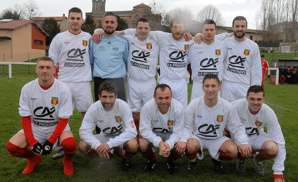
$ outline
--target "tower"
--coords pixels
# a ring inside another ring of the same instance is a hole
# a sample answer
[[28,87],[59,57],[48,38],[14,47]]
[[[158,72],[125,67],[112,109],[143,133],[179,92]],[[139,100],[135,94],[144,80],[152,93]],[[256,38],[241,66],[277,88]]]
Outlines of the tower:
[[106,0],[92,0],[92,12],[96,14],[104,14],[105,12],[105,4]]

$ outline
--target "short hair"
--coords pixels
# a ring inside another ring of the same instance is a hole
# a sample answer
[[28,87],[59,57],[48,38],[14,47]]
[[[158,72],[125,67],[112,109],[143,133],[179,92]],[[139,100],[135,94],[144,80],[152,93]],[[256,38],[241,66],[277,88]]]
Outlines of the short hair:
[[235,21],[240,20],[245,20],[246,22],[246,28],[247,26],[247,19],[243,16],[236,16],[233,20],[232,24],[233,28],[234,26]]
[[104,91],[104,90],[108,92],[115,93],[113,94],[117,95],[117,88],[115,83],[109,80],[106,80],[102,82],[99,87],[99,95],[101,96],[102,91]]
[[74,7],[70,9],[68,15],[69,16],[71,12],[76,13],[81,13],[81,18],[83,15],[81,9],[76,7]]
[[265,57],[263,54],[260,56],[264,58]]
[[204,25],[209,24],[214,24],[216,29],[216,23],[211,19],[206,19],[203,23],[203,28],[204,26]]
[[111,16],[115,17],[116,21],[117,22],[118,22],[117,19],[117,15],[112,12],[106,12],[103,17],[103,20],[106,18],[104,17]]
[[184,22],[182,17],[173,17],[170,22],[170,28],[171,26],[172,28],[174,23],[183,24],[184,26]]
[[137,27],[139,22],[149,23],[149,20],[143,17],[139,19],[138,19],[136,23],[136,25]]
[[52,62],[52,63],[54,67],[54,63],[53,59],[47,56],[42,56],[44,57],[40,57],[37,61],[37,66],[40,60],[41,61],[48,61]]
[[166,89],[164,88],[169,88],[172,94],[172,91],[169,85],[165,84],[160,84],[157,86],[156,87],[154,91],[154,96],[156,96],[156,92],[158,88],[159,90],[159,88],[163,91]]
[[220,85],[220,81],[218,77],[217,76],[217,75],[209,73],[205,75],[203,79],[203,86],[205,82],[205,80],[210,79],[215,79],[218,83],[218,85]]
[[259,85],[252,85],[254,86],[250,86],[247,92],[247,95],[248,97],[250,92],[258,93],[263,92],[263,96],[265,96],[265,93],[263,87]]

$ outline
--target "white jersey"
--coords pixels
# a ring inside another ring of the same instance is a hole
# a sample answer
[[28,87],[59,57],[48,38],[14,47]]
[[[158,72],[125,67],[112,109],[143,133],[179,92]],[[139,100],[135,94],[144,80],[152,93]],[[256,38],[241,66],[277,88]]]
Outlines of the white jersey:
[[87,111],[79,131],[80,138],[95,150],[101,144],[99,140],[93,135],[93,131],[97,125],[100,130],[99,135],[106,138],[109,138],[108,144],[110,148],[123,144],[133,138],[136,137],[137,133],[136,127],[133,120],[132,116],[132,112],[129,107],[127,103],[120,99],[116,99],[112,111],[105,111],[100,100],[91,105]]
[[246,99],[241,99],[236,101],[232,102],[232,104],[236,109],[239,115],[241,122],[245,125],[246,129],[246,132],[249,137],[257,136],[260,133],[264,132],[264,127],[268,128],[267,129],[267,135],[277,144],[278,148],[278,153],[274,160],[274,163],[272,169],[276,172],[280,172],[284,171],[284,163],[286,156],[285,142],[284,137],[277,119],[276,115],[272,109],[267,105],[264,102],[259,112],[255,115],[251,114],[248,108],[248,103]]
[[81,31],[79,34],[73,34],[68,31],[66,31],[56,35],[50,44],[49,55],[54,61],[55,65],[59,65],[58,79],[62,81],[69,82],[77,82],[92,81],[91,65],[90,67],[88,48],[88,42],[91,37],[89,33]]
[[59,118],[69,118],[72,114],[72,105],[71,94],[69,88],[63,83],[55,79],[53,84],[50,88],[46,90],[42,89],[38,82],[38,78],[28,83],[22,88],[21,93],[19,104],[19,112],[20,116],[24,117],[29,116],[31,117],[32,125],[32,129],[43,130],[43,128],[49,129],[51,133],[52,133],[58,123]]
[[220,81],[222,80],[224,72],[224,62],[226,58],[226,47],[224,43],[220,41],[216,40],[211,44],[209,45],[202,42],[200,43],[202,44],[195,44],[191,46],[189,52],[188,56],[188,60],[191,64],[192,72],[192,77],[193,81],[199,82],[202,83],[204,76],[209,73],[217,75]]
[[218,102],[215,106],[211,107],[206,106],[204,100],[204,96],[200,96],[202,97],[197,98],[190,102],[190,103],[185,110],[184,117],[185,115],[185,122],[183,134],[180,140],[186,142],[189,137],[193,134],[200,138],[211,140],[219,138],[223,136],[223,132],[226,127],[232,134],[238,137],[234,141],[238,147],[240,144],[248,144],[248,138],[245,132],[245,126],[241,123],[236,110],[231,104],[222,98],[218,98]]
[[183,106],[176,100],[172,98],[171,104],[167,113],[165,114],[160,113],[157,105],[154,99],[152,99],[146,103],[141,110],[140,115],[140,128],[139,128],[141,136],[146,139],[153,144],[154,147],[159,147],[160,140],[162,141],[161,137],[157,136],[156,133],[167,134],[171,135],[167,141],[163,141],[170,145],[170,149],[173,149],[175,143],[179,140],[183,126],[184,122],[183,121]]
[[147,80],[156,76],[156,69],[158,61],[159,47],[155,41],[151,38],[148,37],[145,41],[141,41],[135,36],[137,35],[124,35],[129,41],[129,53],[127,67],[128,67],[129,77],[134,79],[141,80]]
[[[261,85],[262,81],[262,69],[259,49],[258,45],[254,42],[247,38],[244,42],[239,42],[235,40],[234,36],[223,39],[227,47],[227,58],[224,65],[225,73],[223,79],[231,82],[247,84],[248,85]],[[217,38],[221,36],[216,36]]]

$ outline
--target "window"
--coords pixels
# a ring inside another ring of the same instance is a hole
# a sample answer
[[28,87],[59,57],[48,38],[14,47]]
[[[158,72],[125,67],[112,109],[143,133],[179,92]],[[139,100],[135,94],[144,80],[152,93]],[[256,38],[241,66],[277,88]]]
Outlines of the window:
[[34,40],[34,44],[37,45],[43,45],[43,41],[41,40]]
[[139,19],[139,15],[136,15],[135,18],[138,19]]
[[250,39],[253,40],[253,36],[251,35],[250,34]]

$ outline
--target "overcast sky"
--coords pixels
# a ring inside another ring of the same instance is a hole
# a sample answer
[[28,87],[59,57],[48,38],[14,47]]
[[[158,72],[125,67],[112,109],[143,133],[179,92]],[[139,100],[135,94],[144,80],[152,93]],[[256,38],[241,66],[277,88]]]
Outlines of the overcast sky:
[[[106,11],[113,11],[132,10],[133,6],[143,3],[149,5],[154,1],[155,1],[158,8],[159,5],[166,11],[168,11],[177,8],[182,8],[186,7],[190,9],[194,17],[196,17],[199,11],[206,5],[211,4],[217,7],[221,13],[224,21],[224,26],[231,26],[233,18],[236,16],[241,15],[246,17],[248,21],[248,29],[256,29],[256,24],[255,15],[260,9],[261,4],[261,0],[201,0],[106,0]],[[41,16],[62,16],[64,12],[67,17],[67,13],[70,8],[75,6],[81,8],[84,14],[84,18],[86,12],[92,12],[92,0],[35,0],[39,7],[40,12],[42,13]],[[7,8],[13,8],[16,3],[22,5],[29,0],[0,0],[0,12]]]

